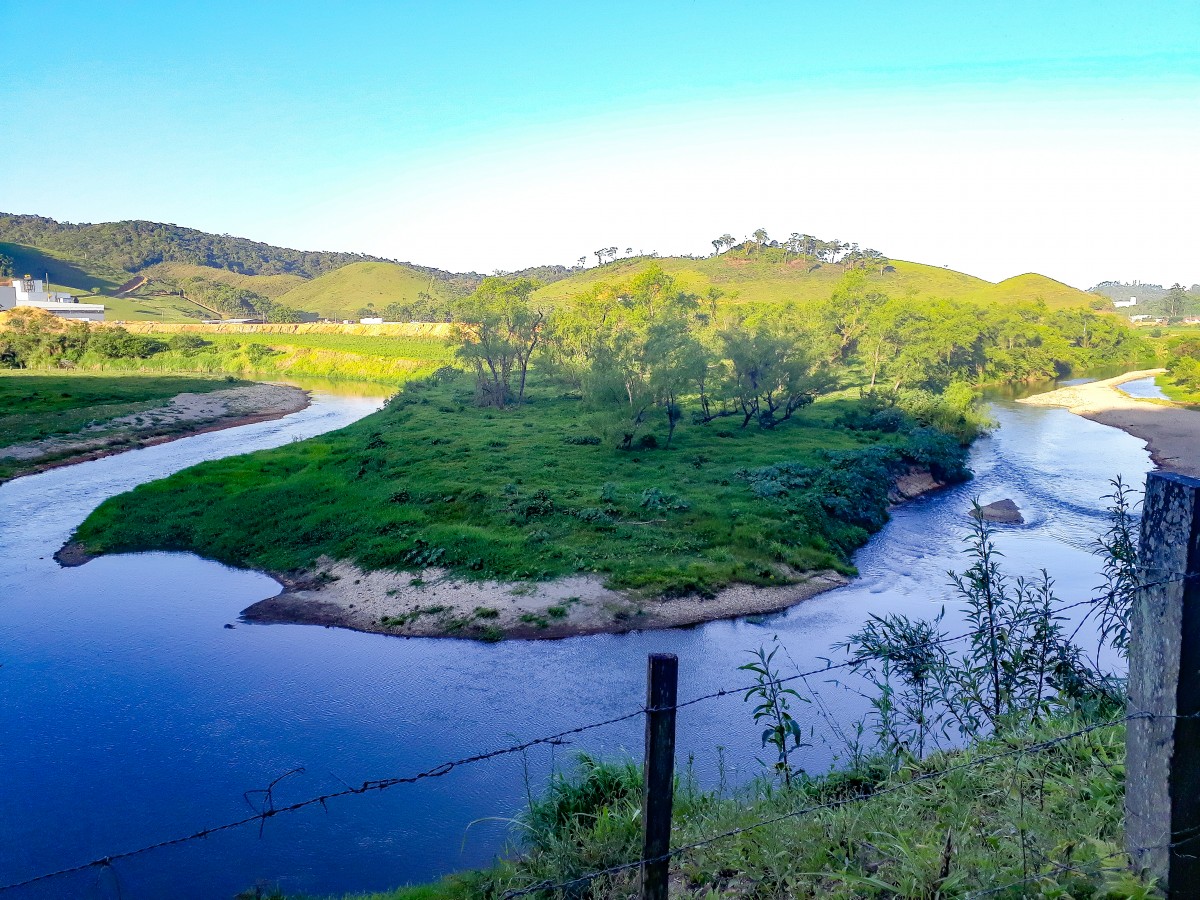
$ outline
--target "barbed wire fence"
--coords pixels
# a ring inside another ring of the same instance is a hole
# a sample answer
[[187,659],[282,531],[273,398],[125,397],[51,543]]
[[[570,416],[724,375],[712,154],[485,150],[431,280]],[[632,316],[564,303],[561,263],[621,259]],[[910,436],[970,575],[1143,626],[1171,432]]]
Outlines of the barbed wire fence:
[[[543,880],[504,892],[501,900],[530,896],[577,896],[573,891],[601,879],[636,871],[643,873],[643,897],[653,900],[666,897],[665,873],[671,861],[719,843],[781,823],[856,804],[864,804],[963,771],[1015,757],[1040,754],[1096,732],[1144,722],[1174,723],[1176,741],[1182,725],[1186,725],[1195,766],[1200,770],[1200,665],[1196,666],[1194,690],[1154,696],[1125,715],[1075,729],[1068,733],[976,756],[968,760],[915,775],[907,780],[812,804],[735,827],[670,848],[671,799],[666,798],[667,845],[662,852],[644,853],[638,858],[560,881]],[[779,686],[854,667],[856,660],[850,659],[787,675],[718,689],[684,700],[658,706],[650,702],[624,713],[513,744],[452,759],[411,774],[380,778],[288,803],[276,804],[275,787],[302,769],[287,771],[262,788],[245,792],[245,799],[260,798],[256,812],[132,849],[123,850],[0,885],[0,895],[89,870],[110,870],[117,862],[206,839],[217,834],[257,825],[260,835],[270,819],[334,801],[444,777],[457,770],[543,746],[559,746],[576,736],[643,717],[648,723],[667,714],[671,719],[670,750],[673,765],[675,713],[683,709],[768,685]],[[1143,559],[1142,572],[1160,574],[1155,580],[1146,579],[1133,591],[1143,604],[1161,602],[1166,591],[1179,607],[1195,606],[1194,615],[1178,615],[1174,633],[1155,632],[1178,655],[1191,651],[1200,662],[1200,574],[1194,566],[1200,562],[1200,481],[1185,478],[1182,486],[1174,482],[1165,489],[1190,491],[1195,515],[1183,524],[1187,535],[1168,534],[1146,541],[1150,528],[1143,517],[1143,544],[1166,551],[1184,548],[1183,557],[1159,566],[1153,558]],[[1169,809],[1156,811],[1159,819],[1168,818],[1164,829],[1160,820],[1151,827],[1172,840],[1147,843],[1128,839],[1126,849],[1083,862],[1045,860],[1039,870],[1009,883],[964,892],[965,898],[981,898],[1066,873],[1090,876],[1139,870],[1139,860],[1151,862],[1141,868],[1166,885],[1175,872],[1161,860],[1200,859],[1200,854],[1179,852],[1200,837],[1200,809],[1196,824],[1178,828]],[[1096,608],[1114,598],[1112,592],[1053,608],[1052,617],[1082,607]],[[904,652],[971,639],[973,630],[897,648]],[[1155,777],[1171,785],[1180,779],[1168,760]],[[1148,504],[1154,496],[1150,487],[1159,473],[1152,473],[1147,488]],[[1195,798],[1175,797],[1176,804],[1188,801],[1196,807]],[[656,752],[648,736],[647,759]],[[1131,669],[1140,664],[1136,654],[1131,657]],[[1120,858],[1122,865],[1099,865]],[[647,835],[654,823],[646,822]]]

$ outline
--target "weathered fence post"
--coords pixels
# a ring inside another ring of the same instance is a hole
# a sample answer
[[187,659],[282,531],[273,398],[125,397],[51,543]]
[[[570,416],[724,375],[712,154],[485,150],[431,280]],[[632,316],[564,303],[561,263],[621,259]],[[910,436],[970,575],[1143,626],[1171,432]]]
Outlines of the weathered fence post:
[[1135,866],[1155,877],[1171,899],[1200,898],[1200,717],[1200,583],[1194,575],[1200,571],[1200,479],[1154,471],[1147,478],[1142,524],[1139,562],[1142,584],[1132,605],[1129,686],[1130,715],[1151,714],[1130,719],[1127,728],[1126,845]]
[[[667,854],[670,849],[673,802],[673,787],[678,664],[678,657],[673,654],[651,654],[648,658],[643,805],[644,833],[643,860],[654,860]],[[642,868],[642,900],[668,900],[669,859],[645,863]]]

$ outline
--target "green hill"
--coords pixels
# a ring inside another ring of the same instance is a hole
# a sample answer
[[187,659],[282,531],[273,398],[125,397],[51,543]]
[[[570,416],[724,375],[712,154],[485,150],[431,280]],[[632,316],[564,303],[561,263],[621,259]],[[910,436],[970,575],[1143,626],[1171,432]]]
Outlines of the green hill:
[[427,294],[439,301],[447,301],[463,292],[449,290],[445,284],[425,272],[406,265],[383,262],[360,262],[344,266],[310,281],[303,282],[277,297],[278,302],[292,308],[313,311],[326,318],[341,319],[357,319],[359,310],[370,306],[382,313],[389,304],[412,304],[418,302],[420,294]]
[[[620,282],[656,264],[678,280],[685,289],[703,296],[713,287],[724,293],[726,303],[748,303],[811,302],[828,298],[845,272],[839,263],[823,263],[818,266],[806,258],[783,260],[781,252],[748,253],[736,249],[714,257],[629,258],[589,269],[541,288],[535,296],[553,303],[603,282]],[[884,270],[873,266],[864,270],[872,287],[894,296],[909,295],[953,299],[971,299],[996,303],[1011,303],[1043,299],[1052,308],[1073,305],[1086,305],[1094,297],[1044,276],[1029,273],[996,284],[950,269],[894,259]]]
[[0,213],[0,240],[51,251],[76,261],[135,274],[161,262],[178,262],[252,275],[290,274],[313,277],[352,262],[377,258],[353,253],[294,250],[227,235],[218,235],[170,224],[136,220],[94,224],[61,222],[41,216]]
[[299,285],[306,283],[304,276],[290,274],[248,275],[210,267],[183,263],[167,263],[155,264],[140,273],[150,279],[150,288],[156,283],[165,284],[175,283],[188,278],[198,277],[226,284],[236,288],[246,289],[270,298],[277,298]]
[[1090,294],[1043,275],[1032,273],[1025,273],[988,286],[967,298],[981,301],[1005,303],[1043,301],[1051,308],[1086,305],[1097,298]]
[[49,280],[55,289],[88,294],[115,290],[129,278],[127,274],[108,266],[91,264],[74,259],[65,254],[17,243],[0,242],[0,255],[12,260],[13,275],[20,276],[27,274],[39,279],[49,274]]
[[[460,274],[409,263],[395,263],[362,254],[291,249],[227,235],[218,235],[170,224],[138,220],[93,224],[65,223],[41,216],[0,213],[0,253],[12,260],[16,274],[49,275],[53,286],[76,293],[101,295],[113,319],[179,321],[213,315],[213,305],[199,295],[211,296],[216,285],[274,300],[309,282],[349,266],[374,265],[377,278],[352,277],[358,268],[299,296],[300,308],[331,316],[348,317],[370,302],[404,302],[422,290],[436,298],[464,295],[474,289],[483,277],[475,273]],[[117,289],[135,274],[145,274],[150,281],[127,296],[115,297]],[[543,267],[549,278],[566,271],[560,267]],[[197,278],[207,283],[202,292],[194,283]],[[181,289],[189,289],[188,300],[178,296]],[[354,298],[357,290],[365,294],[361,303]],[[237,312],[221,306],[225,315]],[[293,307],[296,298],[283,303]]]
[[[385,316],[441,319],[449,302],[474,290],[483,277],[476,273],[452,273],[434,268],[347,253],[295,250],[173,225],[136,220],[95,225],[62,223],[43,217],[0,213],[0,254],[11,257],[16,274],[50,275],[52,284],[76,293],[101,295],[111,319],[177,321],[209,317],[219,308],[225,315],[240,315],[238,302],[222,304],[213,298],[224,292],[258,295],[247,299],[251,313],[271,305],[260,299],[332,319],[356,319],[368,307]],[[714,288],[722,293],[722,303],[811,302],[828,298],[844,274],[844,263],[797,255],[780,247],[747,243],[713,257],[628,258],[585,270],[549,265],[519,272],[547,283],[535,296],[553,303],[603,282],[618,282],[658,264],[687,290],[705,296]],[[993,304],[1043,300],[1052,308],[1087,304],[1096,297],[1039,274],[1027,273],[995,284],[958,271],[912,262],[880,259],[864,269],[871,285],[890,295],[974,300]],[[145,275],[149,280],[129,296],[114,297],[117,288],[135,274]]]

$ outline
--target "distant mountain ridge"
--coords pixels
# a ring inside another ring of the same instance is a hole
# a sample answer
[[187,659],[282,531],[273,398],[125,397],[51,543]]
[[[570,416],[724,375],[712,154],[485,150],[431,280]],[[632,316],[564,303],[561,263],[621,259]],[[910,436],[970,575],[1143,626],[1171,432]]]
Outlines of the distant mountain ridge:
[[[151,305],[142,309],[117,300],[109,304],[114,315],[137,318],[162,314],[160,297],[183,293],[192,301],[201,290],[210,294],[222,284],[237,293],[218,306],[228,315],[258,315],[269,304],[261,301],[288,295],[281,305],[297,309],[311,308],[326,316],[353,316],[368,301],[412,302],[421,291],[446,298],[463,297],[475,289],[485,276],[476,272],[458,273],[424,265],[357,253],[297,250],[225,234],[219,235],[168,223],[134,220],[92,224],[62,222],[39,215],[0,213],[0,264],[18,274],[45,274],[60,287],[113,296],[130,275],[144,274],[149,281],[126,299]],[[550,265],[514,272],[548,283],[570,275],[571,268]],[[351,296],[321,297],[329,285],[352,285],[361,295],[361,303]],[[213,304],[201,299],[205,306],[174,311],[187,316],[207,315]],[[374,266],[375,283],[362,277],[363,266]]]
[[[214,311],[233,316],[273,316],[272,321],[292,321],[298,315],[350,320],[364,316],[445,316],[446,304],[473,291],[485,276],[475,272],[462,273],[356,253],[297,250],[170,224],[138,220],[93,224],[62,223],[48,217],[0,213],[0,263],[20,274],[46,274],[58,287],[102,294],[112,319],[182,319],[210,317]],[[1084,306],[1098,299],[1045,276],[1029,272],[996,284],[946,268],[881,257],[868,265],[851,254],[840,260],[803,254],[789,245],[748,241],[707,256],[616,258],[609,248],[610,261],[594,267],[549,265],[508,273],[534,278],[544,284],[535,296],[552,304],[599,283],[621,281],[651,267],[660,267],[698,296],[721,296],[723,304],[805,302],[828,299],[849,267],[859,266],[872,286],[892,294],[1001,303],[1042,301],[1051,307]],[[131,292],[116,295],[133,274],[148,280]]]
[[[399,262],[365,254],[328,251],[295,250],[228,235],[218,235],[168,223],[132,220],[96,224],[59,222],[51,218],[34,215],[0,213],[0,242],[18,244],[63,254],[81,262],[91,263],[133,274],[160,263],[180,263],[225,270],[243,275],[295,275],[312,278],[354,262]],[[474,273],[460,274],[410,263],[403,264],[445,281],[463,278],[476,279],[481,277]]]

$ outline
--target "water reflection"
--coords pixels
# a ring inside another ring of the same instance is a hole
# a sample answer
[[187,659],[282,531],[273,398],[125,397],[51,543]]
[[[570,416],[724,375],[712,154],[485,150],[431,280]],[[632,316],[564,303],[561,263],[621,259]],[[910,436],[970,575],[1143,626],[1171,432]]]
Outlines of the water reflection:
[[[1140,441],[1056,409],[993,404],[1001,428],[973,448],[974,482],[904,506],[856,560],[862,575],[851,585],[764,620],[719,622],[691,629],[496,645],[390,637],[303,626],[226,626],[248,604],[279,590],[271,579],[180,554],[155,553],[101,558],[79,569],[59,570],[49,556],[101,499],[203,459],[274,445],[344,424],[378,406],[379,400],[321,396],[311,409],[284,420],[196,437],[22,479],[0,487],[0,728],[1,882],[245,815],[244,793],[299,765],[306,771],[279,788],[279,803],[380,776],[412,773],[447,759],[639,708],[647,652],[679,653],[682,698],[741,683],[747,651],[778,638],[795,667],[813,667],[873,612],[930,616],[947,604],[948,630],[959,623],[945,572],[960,567],[969,498],[1015,500],[1028,524],[999,530],[998,542],[1014,574],[1048,568],[1066,601],[1086,596],[1100,580],[1089,544],[1104,527],[1101,498],[1115,474],[1137,485],[1151,465]],[[504,826],[484,818],[509,816],[524,802],[527,774],[535,788],[553,764],[575,750],[638,753],[642,733],[636,721],[587,734],[575,743],[455,771],[449,776],[272,820],[261,838],[251,829],[118,864],[124,897],[225,897],[260,880],[316,894],[391,886],[486,862],[502,846]],[[735,781],[757,773],[761,751],[740,696],[683,709],[679,718],[680,761],[692,758],[701,780],[715,781],[719,746]],[[812,771],[833,765],[842,748],[827,722],[849,727],[864,715],[864,699],[823,679],[809,685],[820,694],[827,719],[810,717],[818,736],[800,762]],[[92,891],[93,873],[17,895],[54,898]]]

